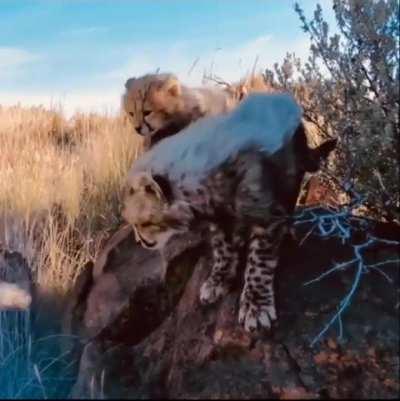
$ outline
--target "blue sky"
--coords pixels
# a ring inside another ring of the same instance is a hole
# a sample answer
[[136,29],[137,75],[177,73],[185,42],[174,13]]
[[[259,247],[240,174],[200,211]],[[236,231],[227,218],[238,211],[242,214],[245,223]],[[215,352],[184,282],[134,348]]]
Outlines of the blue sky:
[[[188,85],[200,84],[203,73],[213,73],[228,81],[237,80],[253,68],[254,64],[260,69],[282,59],[287,51],[294,52],[302,58],[306,57],[309,45],[308,38],[301,30],[299,20],[293,9],[293,0],[108,0],[46,0],[0,0],[0,104],[40,104],[61,103],[68,114],[77,109],[102,111],[118,109],[120,96],[126,78],[158,70],[175,72]],[[317,0],[298,0],[309,17],[316,6]],[[321,0],[321,4],[328,21],[332,21],[331,0]]]

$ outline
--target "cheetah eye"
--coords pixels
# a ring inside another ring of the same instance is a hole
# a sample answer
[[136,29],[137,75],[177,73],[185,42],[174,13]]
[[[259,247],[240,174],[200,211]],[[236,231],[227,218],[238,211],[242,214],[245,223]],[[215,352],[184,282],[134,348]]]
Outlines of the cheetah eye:
[[153,191],[152,187],[150,185],[146,185],[145,184],[144,189],[146,193],[152,193]]
[[132,117],[134,117],[134,113],[133,112],[129,112],[129,115]]
[[149,116],[152,112],[153,111],[148,110],[147,111],[143,111],[143,116],[145,117]]

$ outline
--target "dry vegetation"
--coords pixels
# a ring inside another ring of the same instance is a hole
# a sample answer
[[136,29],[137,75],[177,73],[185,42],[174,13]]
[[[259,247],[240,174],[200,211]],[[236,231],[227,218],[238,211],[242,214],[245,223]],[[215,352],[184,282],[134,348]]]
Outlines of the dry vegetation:
[[122,180],[134,158],[141,148],[141,140],[132,134],[132,129],[124,117],[89,114],[76,114],[68,120],[63,115],[62,110],[46,110],[40,107],[22,108],[18,106],[6,108],[0,106],[0,245],[22,252],[32,267],[36,280],[42,288],[64,292],[68,290],[84,264],[95,257],[102,240],[119,222],[118,203]]

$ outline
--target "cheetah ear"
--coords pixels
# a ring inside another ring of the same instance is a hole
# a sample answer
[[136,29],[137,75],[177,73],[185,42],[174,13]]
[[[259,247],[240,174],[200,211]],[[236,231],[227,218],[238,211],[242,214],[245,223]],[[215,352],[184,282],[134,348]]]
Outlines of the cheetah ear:
[[239,101],[243,100],[248,95],[248,91],[245,84],[241,84],[238,89],[238,97]]
[[130,90],[132,85],[136,79],[137,78],[130,78],[126,81],[125,86],[125,87],[128,91]]
[[160,189],[167,202],[170,203],[172,202],[173,198],[172,190],[170,182],[167,177],[160,175],[155,175],[154,174],[153,179]]
[[327,159],[329,155],[335,148],[337,144],[337,139],[331,139],[333,140],[328,140],[316,148],[311,150],[309,158],[312,165],[308,166],[310,168],[306,171],[314,172],[317,171],[320,167],[321,162],[322,162]]
[[175,97],[179,97],[181,94],[181,86],[178,80],[175,76],[171,75],[163,82],[161,89],[161,91],[170,95],[171,96]]
[[161,187],[150,173],[142,173],[138,181],[139,186],[145,193],[150,194],[155,196],[160,200],[166,202],[167,202],[166,196],[165,196]]

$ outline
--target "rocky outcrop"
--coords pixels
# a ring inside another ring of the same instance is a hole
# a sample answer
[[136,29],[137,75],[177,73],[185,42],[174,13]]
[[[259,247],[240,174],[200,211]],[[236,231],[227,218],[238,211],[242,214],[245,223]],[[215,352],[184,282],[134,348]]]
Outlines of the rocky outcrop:
[[313,206],[323,204],[328,205],[332,207],[336,207],[342,204],[345,204],[346,200],[347,200],[346,195],[340,188],[334,188],[333,183],[323,179],[321,176],[315,175],[311,176],[306,185],[305,192],[306,192],[303,204],[309,206]]
[[[72,311],[75,319],[74,327],[80,327],[87,339],[81,357],[78,377],[72,392],[73,397],[122,398],[297,398],[394,397],[398,396],[399,341],[398,298],[399,266],[387,266],[388,281],[378,270],[365,274],[352,302],[343,315],[340,326],[334,324],[313,348],[310,343],[329,321],[354,281],[355,270],[351,268],[307,286],[302,285],[327,269],[332,263],[347,260],[352,254],[352,247],[334,239],[323,239],[311,234],[304,240],[311,227],[304,226],[296,232],[299,240],[287,239],[276,280],[279,321],[269,334],[250,336],[237,323],[237,307],[242,281],[239,277],[230,294],[217,304],[205,307],[198,300],[199,289],[210,269],[210,253],[198,236],[194,239],[178,238],[166,258],[168,267],[166,274],[159,254],[143,250],[134,243],[130,230],[125,228],[113,237],[95,265],[88,268]],[[396,246],[379,247],[366,255],[371,263],[398,257]],[[337,337],[342,330],[342,338]]]
[[[156,251],[151,251],[141,247],[136,242],[131,228],[125,226],[116,232],[110,239],[94,264],[90,263],[84,268],[78,279],[65,314],[64,331],[68,333],[78,334],[87,338],[93,337],[110,327],[115,320],[122,314],[130,314],[129,308],[135,304],[135,309],[138,308],[137,302],[141,302],[146,296],[146,289],[158,287],[163,282],[166,270],[166,265],[184,251],[188,251],[196,247],[200,241],[200,236],[195,234],[174,238],[165,256]],[[148,296],[156,302],[160,302],[160,296]]]

